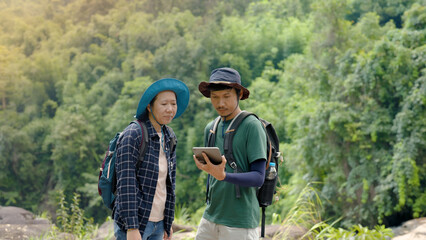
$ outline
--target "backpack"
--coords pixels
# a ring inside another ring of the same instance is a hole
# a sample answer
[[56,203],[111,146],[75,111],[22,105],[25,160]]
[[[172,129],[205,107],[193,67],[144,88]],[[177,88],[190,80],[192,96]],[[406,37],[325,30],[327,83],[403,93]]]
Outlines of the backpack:
[[[225,134],[223,146],[226,160],[229,165],[234,171],[234,173],[242,172],[241,169],[237,165],[234,158],[232,145],[234,136],[238,127],[243,120],[250,115],[254,116],[263,124],[267,139],[267,156],[265,178],[263,185],[257,190],[257,197],[259,205],[262,209],[262,214],[261,237],[264,238],[265,224],[265,208],[272,204],[274,194],[276,193],[276,186],[278,177],[272,180],[265,179],[269,172],[269,166],[270,162],[274,162],[277,173],[278,175],[278,169],[279,163],[283,161],[281,153],[279,151],[279,140],[275,130],[271,123],[259,117],[255,114],[247,111],[243,111],[234,118]],[[215,146],[215,139],[216,129],[220,120],[220,116],[215,119],[209,132],[208,141],[207,146],[211,147]],[[236,192],[236,197],[240,198],[239,186],[235,184]],[[206,198],[208,193],[208,180],[207,183],[207,189]]]
[[[98,183],[98,192],[101,197],[105,206],[112,210],[114,206],[114,201],[116,197],[116,186],[117,182],[115,169],[116,155],[116,151],[119,145],[118,141],[121,135],[121,132],[118,132],[110,141],[104,158],[100,169]],[[142,135],[142,139],[140,147],[140,156],[136,168],[137,169],[139,168],[139,164],[143,161],[143,157],[145,156],[146,146],[148,142],[148,138],[147,129],[144,123],[138,120],[132,122],[129,124],[136,124],[139,126],[140,134]]]

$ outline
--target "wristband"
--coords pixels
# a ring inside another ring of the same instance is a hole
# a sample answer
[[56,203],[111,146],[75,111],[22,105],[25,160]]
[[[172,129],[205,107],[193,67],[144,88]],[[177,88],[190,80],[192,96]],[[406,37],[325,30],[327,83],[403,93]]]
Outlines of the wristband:
[[135,230],[137,230],[137,228],[130,228],[132,229],[128,229],[127,232]]

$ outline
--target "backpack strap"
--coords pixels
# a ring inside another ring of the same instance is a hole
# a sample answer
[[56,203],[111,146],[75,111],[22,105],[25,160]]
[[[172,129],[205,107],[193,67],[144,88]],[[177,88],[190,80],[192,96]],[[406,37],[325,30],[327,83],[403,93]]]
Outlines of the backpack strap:
[[140,155],[138,161],[136,165],[136,169],[139,169],[141,163],[142,163],[146,153],[148,141],[148,131],[146,126],[143,122],[139,120],[134,120],[136,121],[132,121],[132,123],[136,123],[141,131],[142,138],[140,146]]
[[250,115],[254,115],[255,114],[245,111],[241,111],[231,122],[228,128],[225,133],[224,142],[224,151],[227,162],[232,169],[233,169],[235,173],[237,172],[241,172],[241,169],[237,166],[233,153],[233,139],[236,133],[237,128],[238,128],[241,123],[246,117]]
[[[270,168],[269,167],[269,165],[274,154],[276,155],[277,154],[273,152],[272,145],[273,144],[270,137],[269,138],[268,128],[271,124],[265,120],[258,118],[264,128],[266,134],[267,140],[267,151],[268,149],[267,156],[266,169]],[[257,117],[254,113],[253,115]],[[275,136],[277,139],[276,135],[275,133]]]
[[214,147],[215,145],[216,134],[216,130],[221,118],[219,115],[214,121],[214,122],[211,127],[209,131],[208,140],[206,146],[207,147]]
[[[171,138],[170,143],[170,153],[172,153],[177,143],[177,139],[175,135]],[[172,128],[166,125],[165,125],[169,132],[172,132]]]
[[[216,130],[221,118],[219,115],[214,121],[209,131],[208,140],[206,144],[204,145],[207,147],[214,147],[215,145],[216,134]],[[210,178],[210,174],[207,175],[206,190],[206,202],[208,202],[209,183]]]
[[[223,146],[224,148],[225,157],[229,166],[234,170],[234,173],[242,172],[241,168],[237,165],[233,154],[233,139],[236,133],[236,131],[239,126],[244,119],[248,116],[254,114],[246,111],[241,111],[231,122],[228,128],[225,133],[224,142]],[[237,198],[241,198],[239,185],[235,185],[236,197]]]
[[[269,137],[266,131],[266,128],[269,123],[265,121],[260,119],[256,114],[245,111],[243,111],[234,118],[225,134],[224,147],[225,155],[228,162],[235,165],[234,172],[238,169],[238,167],[235,162],[233,155],[232,145],[233,139],[237,129],[240,124],[247,116],[252,115],[256,117],[261,123],[265,131],[267,138],[268,152],[267,163],[266,167],[268,168],[271,160],[272,148]],[[262,206],[261,227],[261,238],[263,238],[265,233],[265,208],[266,207]],[[239,198],[239,189],[237,184],[236,189],[237,198]]]
[[[143,161],[146,154],[148,141],[148,131],[146,126],[144,122],[143,122],[138,119],[138,120],[133,121],[130,123],[134,123],[138,124],[139,128],[141,131],[142,138],[140,146],[140,154],[136,167],[136,169],[138,169]],[[171,152],[173,151],[177,143],[177,140],[175,135],[173,138],[171,138],[170,146]],[[166,125],[166,126],[170,132],[171,130],[171,128],[170,127]]]
[[262,211],[261,222],[261,238],[262,240],[265,236],[265,213],[266,207],[261,207]]

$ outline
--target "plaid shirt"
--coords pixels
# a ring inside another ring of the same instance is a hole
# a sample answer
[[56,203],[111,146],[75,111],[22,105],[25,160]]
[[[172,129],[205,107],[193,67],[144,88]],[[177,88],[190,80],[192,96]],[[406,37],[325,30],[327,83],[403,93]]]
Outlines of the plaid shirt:
[[[113,216],[119,227],[124,231],[131,228],[137,228],[143,233],[149,218],[155,193],[157,183],[159,168],[158,162],[160,147],[160,138],[149,120],[143,120],[146,125],[148,132],[148,141],[146,153],[144,159],[139,168],[135,172],[136,164],[139,158],[142,137],[136,124],[130,124],[123,132],[119,139],[119,145],[117,151],[116,171],[117,177],[117,196],[115,202]],[[168,164],[168,174],[166,182],[167,188],[167,195],[164,213],[164,227],[166,232],[170,235],[170,230],[174,217],[175,195],[176,157],[175,149],[170,149],[171,140],[175,135],[171,128],[164,126],[163,128],[164,140],[166,144],[166,152]]]

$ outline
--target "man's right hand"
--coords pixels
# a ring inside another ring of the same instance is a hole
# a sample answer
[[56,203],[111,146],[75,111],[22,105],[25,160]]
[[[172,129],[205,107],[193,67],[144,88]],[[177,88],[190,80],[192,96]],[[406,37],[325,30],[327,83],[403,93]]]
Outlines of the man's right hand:
[[193,157],[197,167],[201,170],[205,171],[216,179],[220,181],[222,181],[226,176],[225,168],[226,164],[226,159],[222,154],[222,163],[218,165],[216,165],[212,164],[207,155],[203,152],[202,154],[204,159],[206,162],[206,164],[204,164],[197,160],[197,159],[194,154]]

